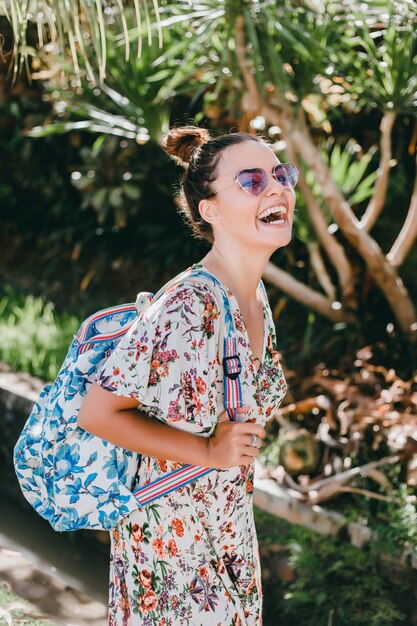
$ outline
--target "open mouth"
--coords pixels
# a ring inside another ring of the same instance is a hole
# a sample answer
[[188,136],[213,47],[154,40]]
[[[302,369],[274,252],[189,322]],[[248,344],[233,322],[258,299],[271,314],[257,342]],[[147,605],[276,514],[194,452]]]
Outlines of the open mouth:
[[287,222],[287,208],[282,205],[277,206],[269,208],[265,210],[259,215],[257,219],[258,219],[264,223],[269,224],[282,224]]

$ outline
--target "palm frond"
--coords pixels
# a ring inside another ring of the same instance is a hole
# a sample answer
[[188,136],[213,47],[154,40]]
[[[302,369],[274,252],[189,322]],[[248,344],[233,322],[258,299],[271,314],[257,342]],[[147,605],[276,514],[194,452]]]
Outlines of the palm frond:
[[[151,43],[156,33],[159,46],[161,43],[162,33],[157,0],[153,0],[151,7],[148,6],[148,0],[134,0],[131,7],[126,7],[121,0],[110,1],[104,6],[101,0],[67,0],[63,2],[56,0],[0,0],[0,12],[5,15],[11,26],[13,33],[13,47],[11,51],[14,61],[14,76],[24,63],[28,64],[29,51],[27,47],[28,29],[35,23],[37,30],[38,51],[47,43],[54,47],[55,52],[63,56],[69,53],[75,74],[80,81],[79,55],[82,56],[92,78],[94,68],[98,68],[99,81],[104,82],[106,75],[106,32],[110,30],[121,36],[127,61],[130,55],[130,37],[127,22],[127,15],[133,11],[135,22],[131,29],[140,34],[137,51],[139,57],[142,51],[142,34],[145,27],[148,34],[148,42]],[[152,21],[155,27],[150,27]]]

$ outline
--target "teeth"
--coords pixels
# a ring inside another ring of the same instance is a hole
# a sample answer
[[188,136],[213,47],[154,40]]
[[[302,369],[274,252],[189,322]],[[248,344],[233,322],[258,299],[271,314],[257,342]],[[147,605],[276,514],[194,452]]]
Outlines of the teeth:
[[[278,213],[282,215],[286,215],[287,211],[287,208],[283,205],[279,205],[275,207],[271,207],[263,211],[258,217],[258,219],[263,219],[274,213]],[[273,223],[275,222],[271,222],[269,223]]]

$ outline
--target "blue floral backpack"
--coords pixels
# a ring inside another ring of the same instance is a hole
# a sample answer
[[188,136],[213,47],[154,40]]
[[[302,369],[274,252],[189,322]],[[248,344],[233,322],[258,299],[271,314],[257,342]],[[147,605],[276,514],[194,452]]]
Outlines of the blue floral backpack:
[[227,297],[221,284],[212,275],[196,268],[184,272],[165,285],[155,296],[144,292],[140,293],[135,304],[126,304],[99,311],[85,320],[72,342],[66,357],[55,381],[44,388],[25,425],[14,449],[15,470],[24,496],[40,515],[46,519],[56,531],[70,531],[78,529],[95,529],[108,530],[116,526],[122,517],[213,470],[192,465],[185,465],[148,485],[132,491],[141,457],[136,453],[123,449],[85,431],[77,426],[78,414],[83,400],[100,364],[106,360],[133,323],[156,299],[177,283],[188,281],[209,284],[214,290],[219,309],[223,314],[223,353],[222,357],[224,372],[224,405],[231,419],[236,419],[235,409],[242,405],[239,377],[241,367],[237,351],[233,321]]

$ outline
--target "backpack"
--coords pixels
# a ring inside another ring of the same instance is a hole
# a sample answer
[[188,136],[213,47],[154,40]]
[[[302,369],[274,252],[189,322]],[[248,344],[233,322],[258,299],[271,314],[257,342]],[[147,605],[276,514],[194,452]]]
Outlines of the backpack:
[[95,377],[98,366],[106,360],[137,318],[159,297],[177,284],[186,281],[213,286],[221,314],[223,338],[219,343],[223,347],[224,389],[224,405],[231,419],[236,419],[235,409],[243,405],[239,377],[241,367],[238,355],[233,321],[226,293],[217,279],[202,269],[195,268],[184,272],[165,285],[155,296],[145,292],[139,293],[135,304],[125,304],[99,311],[86,319],[73,339],[63,364],[54,382],[43,389],[23,429],[14,449],[15,470],[24,496],[40,515],[46,519],[56,531],[70,531],[78,529],[109,530],[117,525],[122,517],[166,494],[195,480],[213,470],[192,465],[186,465],[132,492],[141,458],[140,454],[118,447],[78,427],[77,420],[82,401]]

